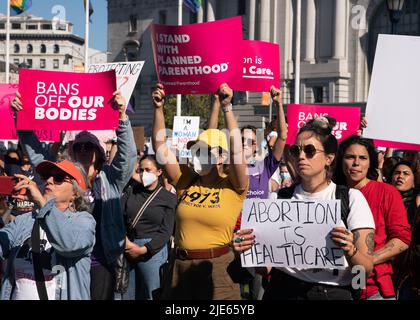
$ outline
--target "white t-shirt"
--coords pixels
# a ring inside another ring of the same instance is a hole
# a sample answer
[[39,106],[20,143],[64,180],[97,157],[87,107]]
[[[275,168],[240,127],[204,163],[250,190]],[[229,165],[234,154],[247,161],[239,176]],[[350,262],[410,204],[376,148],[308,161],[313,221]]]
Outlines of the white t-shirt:
[[[14,263],[16,279],[16,286],[11,300],[39,300],[39,295],[37,290],[32,259],[32,253],[29,238],[25,242],[19,251]],[[55,255],[53,254],[53,250],[44,231],[40,227],[40,234],[41,244],[44,244],[44,251],[41,255],[43,271],[47,293],[49,300],[55,300],[56,296],[56,280],[50,269],[54,265]]]
[[[314,283],[320,283],[330,285],[336,285],[345,286],[351,283],[352,276],[351,269],[348,264],[346,259],[344,259],[344,264],[347,268],[343,270],[339,270],[338,274],[334,274],[332,269],[309,269],[291,268],[287,267],[278,269],[303,281]],[[347,218],[347,228],[351,231],[363,228],[369,228],[374,229],[375,225],[372,213],[366,199],[360,191],[355,189],[350,189],[349,194],[349,214]],[[315,193],[309,193],[305,192],[300,184],[295,189],[292,199],[307,200],[335,200],[336,184],[331,182],[327,188],[322,191]],[[341,220],[340,226],[345,226],[344,222]]]

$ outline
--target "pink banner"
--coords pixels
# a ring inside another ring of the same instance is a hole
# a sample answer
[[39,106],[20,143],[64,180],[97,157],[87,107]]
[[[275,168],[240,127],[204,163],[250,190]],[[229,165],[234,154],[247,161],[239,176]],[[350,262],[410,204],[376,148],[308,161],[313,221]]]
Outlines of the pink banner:
[[240,88],[240,77],[242,66],[241,62],[243,57],[240,49],[242,41],[242,20],[240,16],[228,19],[220,20],[213,22],[180,26],[152,25],[152,32],[151,36],[154,53],[154,58],[159,81],[164,85],[167,94],[197,94],[214,93],[222,83],[226,82],[234,89]]
[[280,49],[278,44],[260,41],[244,40],[242,45],[243,65],[243,73],[240,91],[268,92],[272,84],[273,85],[278,88],[280,87]]
[[382,147],[398,149],[403,150],[409,150],[420,151],[420,145],[418,144],[413,144],[396,142],[381,140],[374,140],[374,143],[375,147]]
[[360,122],[360,108],[355,107],[326,106],[295,104],[289,104],[287,108],[288,131],[287,144],[294,144],[299,128],[303,127],[308,121],[314,118],[327,115],[336,119],[337,123],[333,131],[333,133],[339,142],[356,133],[359,128]]
[[[10,105],[15,95],[18,90],[18,84],[0,84],[0,117],[1,121],[0,130],[0,140],[18,140],[17,132],[15,126],[13,110],[11,109]],[[60,132],[43,129],[35,130],[35,132],[40,141],[49,141],[56,142],[60,141]]]
[[79,73],[44,71],[21,69],[19,77],[19,90],[22,96],[23,110],[18,113],[17,128],[21,130],[31,130],[43,128],[58,130],[95,130],[116,129],[118,125],[118,111],[112,108],[113,93],[116,89],[115,70],[101,73]]

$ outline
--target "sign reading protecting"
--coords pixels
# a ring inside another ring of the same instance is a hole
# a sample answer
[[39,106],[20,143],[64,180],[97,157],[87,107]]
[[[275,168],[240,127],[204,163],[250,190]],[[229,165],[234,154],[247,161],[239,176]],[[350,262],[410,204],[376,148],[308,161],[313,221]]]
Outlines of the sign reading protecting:
[[248,250],[241,254],[242,267],[258,267],[262,266],[285,267],[293,267],[307,269],[319,268],[324,269],[345,269],[343,251],[330,239],[332,228],[341,225],[341,209],[340,200],[309,201],[305,200],[278,200],[248,199],[244,202],[242,213],[241,229],[252,229],[256,237],[256,243]]
[[118,111],[112,107],[113,93],[116,89],[116,79],[114,70],[100,73],[79,73],[44,71],[24,69],[20,71],[19,87],[22,95],[23,110],[18,113],[17,126],[18,130],[31,130],[45,128],[60,130],[97,130],[116,129],[118,125]]

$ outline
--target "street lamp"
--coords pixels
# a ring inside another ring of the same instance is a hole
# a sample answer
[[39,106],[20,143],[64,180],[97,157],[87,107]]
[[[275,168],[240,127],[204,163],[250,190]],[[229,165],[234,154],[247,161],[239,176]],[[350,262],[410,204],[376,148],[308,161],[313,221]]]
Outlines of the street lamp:
[[401,17],[403,12],[404,0],[387,0],[386,2],[388,11],[389,13],[391,24],[391,32],[392,34],[396,34],[396,27]]

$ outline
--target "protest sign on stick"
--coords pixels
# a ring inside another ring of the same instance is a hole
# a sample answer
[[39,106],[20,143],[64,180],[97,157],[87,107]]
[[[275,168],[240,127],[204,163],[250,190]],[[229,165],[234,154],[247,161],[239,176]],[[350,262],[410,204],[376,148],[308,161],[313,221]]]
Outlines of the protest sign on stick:
[[116,129],[118,125],[118,111],[112,107],[113,99],[113,93],[116,89],[115,70],[95,74],[45,71],[22,69],[20,73],[19,87],[22,88],[22,101],[24,108],[18,113],[17,126],[18,130],[30,130],[44,128],[59,130],[97,130]]
[[204,23],[179,26],[157,25],[153,24],[151,36],[155,63],[159,81],[164,85],[167,94],[200,94],[216,92],[220,85],[225,82],[229,84],[231,88],[236,89],[241,85],[242,57],[241,50],[242,40],[242,21],[241,16],[227,19]]
[[326,116],[327,115],[336,119],[337,123],[332,132],[339,142],[351,135],[356,134],[360,124],[360,107],[343,107],[311,105],[295,104],[289,104],[287,108],[288,129],[287,144],[294,144],[298,130],[305,125],[308,121],[318,117]]
[[[19,138],[15,126],[14,113],[10,105],[13,100],[18,89],[18,84],[0,84],[0,117],[1,121],[0,130],[0,140],[12,140],[17,141]],[[56,142],[60,141],[60,132],[56,130],[50,130],[46,128],[35,130],[35,133],[40,141],[47,142]]]
[[369,122],[368,126],[364,131],[363,135],[368,138],[413,144],[420,144],[420,136],[418,126],[418,120],[420,116],[418,84],[420,80],[420,62],[419,58],[420,46],[420,37],[380,34],[378,38],[372,75],[370,83],[369,94],[366,109],[366,117]]
[[331,240],[331,232],[334,227],[341,225],[341,209],[340,200],[309,201],[305,200],[281,200],[247,199],[244,203],[242,212],[241,229],[252,229],[256,237],[256,243],[248,250],[241,254],[242,267],[258,267],[262,266],[285,267],[293,267],[307,269],[319,268],[324,269],[345,269],[344,256],[342,249]]

